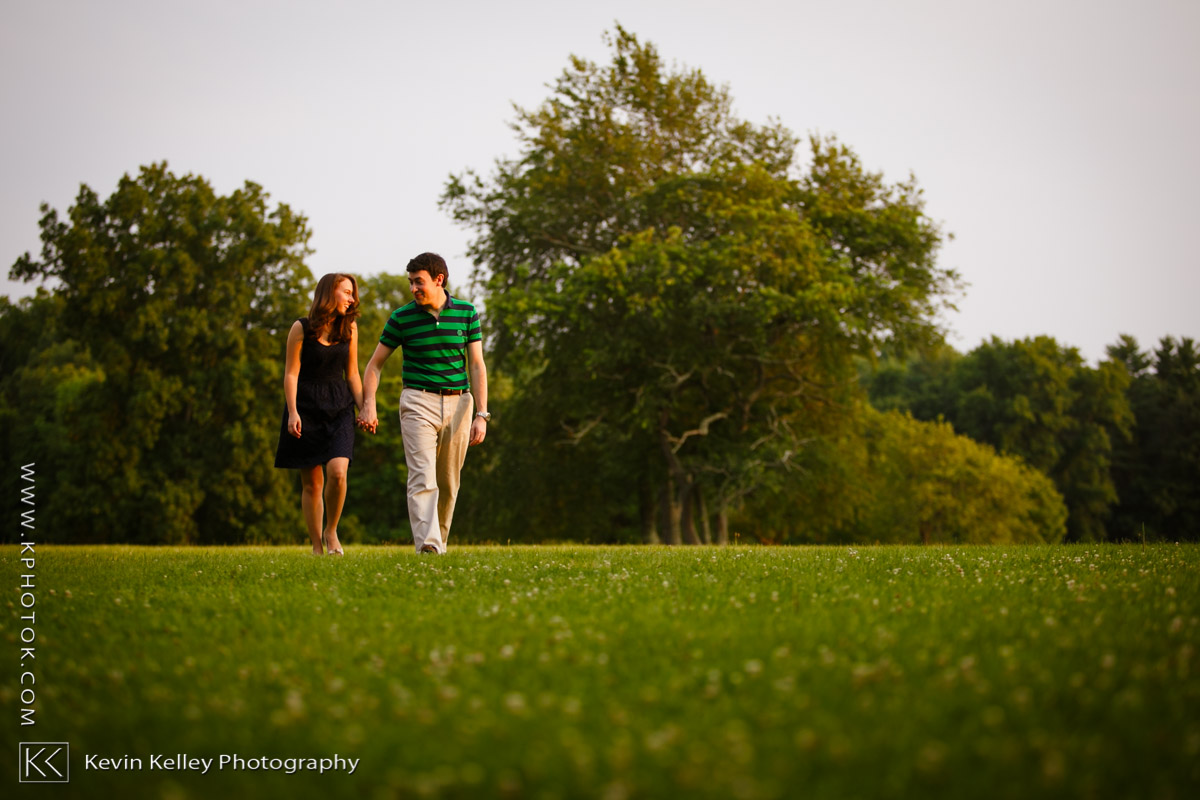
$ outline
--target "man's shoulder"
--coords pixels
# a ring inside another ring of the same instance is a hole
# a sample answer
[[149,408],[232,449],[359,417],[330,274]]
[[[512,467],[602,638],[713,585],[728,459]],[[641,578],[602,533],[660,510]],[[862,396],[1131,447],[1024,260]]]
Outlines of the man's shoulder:
[[445,310],[450,311],[454,311],[460,314],[469,316],[478,313],[473,303],[450,295],[448,304]]
[[417,309],[415,301],[394,310],[385,322],[380,337],[381,343],[394,348],[399,346],[406,335],[405,331],[412,326],[416,314],[412,313]]
[[414,300],[394,310],[390,316],[393,319],[397,319],[401,317],[410,315],[418,311],[418,306]]

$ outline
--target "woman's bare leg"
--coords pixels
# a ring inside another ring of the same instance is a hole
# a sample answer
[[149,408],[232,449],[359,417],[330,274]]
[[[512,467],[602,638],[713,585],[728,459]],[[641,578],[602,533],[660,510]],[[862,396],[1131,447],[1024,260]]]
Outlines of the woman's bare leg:
[[321,535],[324,512],[323,492],[324,482],[322,467],[318,465],[314,467],[300,470],[302,485],[302,507],[306,525],[312,541],[313,555],[324,555]]
[[341,553],[342,549],[338,538],[337,529],[343,509],[347,491],[347,478],[349,459],[344,457],[332,458],[326,465],[325,476],[324,503],[326,514],[326,523],[324,529],[324,536],[330,553]]

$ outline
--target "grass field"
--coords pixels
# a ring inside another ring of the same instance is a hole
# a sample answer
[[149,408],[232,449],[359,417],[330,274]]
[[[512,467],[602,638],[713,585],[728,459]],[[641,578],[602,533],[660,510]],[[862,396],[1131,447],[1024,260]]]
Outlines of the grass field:
[[[3,628],[4,785],[38,797],[644,797],[1076,797],[1187,798],[1200,789],[1200,548],[1193,546],[734,548],[463,547],[443,557],[413,555],[406,547],[352,547],[344,559],[312,558],[300,548],[154,549],[119,547],[38,547],[36,568],[37,726],[18,726],[21,613],[17,548],[0,548],[10,590]],[[154,756],[359,758],[354,774],[216,769],[204,774],[148,768]],[[71,749],[71,783],[18,788],[13,769],[21,741],[67,741]],[[143,758],[142,770],[88,770],[88,756]]]

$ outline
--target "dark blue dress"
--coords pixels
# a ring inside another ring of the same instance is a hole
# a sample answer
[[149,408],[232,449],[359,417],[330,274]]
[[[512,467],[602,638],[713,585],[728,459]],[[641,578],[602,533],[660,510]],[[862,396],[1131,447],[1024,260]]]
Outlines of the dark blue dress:
[[296,399],[297,410],[301,418],[301,438],[294,437],[287,431],[288,413],[285,402],[275,463],[276,468],[301,469],[321,465],[338,456],[352,459],[355,434],[354,399],[344,373],[349,355],[349,341],[324,346],[312,332],[307,317],[299,320],[304,330]]

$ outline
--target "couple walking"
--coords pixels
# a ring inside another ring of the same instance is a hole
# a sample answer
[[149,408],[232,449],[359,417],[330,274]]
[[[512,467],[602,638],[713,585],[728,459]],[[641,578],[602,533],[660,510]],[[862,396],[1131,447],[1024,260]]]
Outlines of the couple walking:
[[408,474],[407,503],[416,551],[444,554],[467,447],[483,443],[487,426],[487,374],[483,360],[480,321],[472,304],[450,296],[447,290],[448,270],[442,257],[425,252],[406,265],[414,301],[392,312],[361,379],[358,370],[358,288],[353,276],[342,273],[326,275],[318,282],[308,316],[294,322],[287,339],[284,381],[285,406],[275,467],[301,470],[303,511],[314,554],[344,554],[336,531],[347,493],[347,473],[353,454],[355,427],[374,434],[378,427],[375,397],[384,363],[398,347],[403,351],[400,421]]

